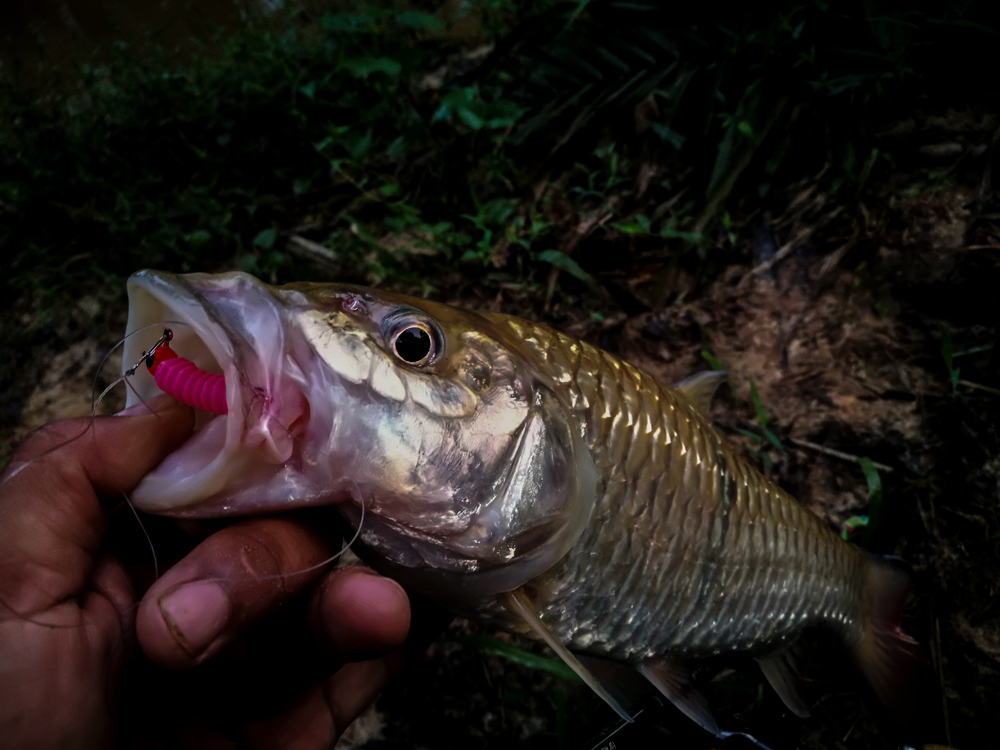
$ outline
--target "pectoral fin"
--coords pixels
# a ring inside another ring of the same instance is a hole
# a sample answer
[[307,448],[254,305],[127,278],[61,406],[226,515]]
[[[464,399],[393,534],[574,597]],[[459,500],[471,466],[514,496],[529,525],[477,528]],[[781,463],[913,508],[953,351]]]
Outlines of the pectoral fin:
[[619,703],[629,715],[634,716],[640,702],[648,694],[652,692],[652,687],[631,665],[606,659],[583,654],[574,655],[581,663]]
[[727,374],[723,371],[705,371],[691,376],[673,384],[695,408],[705,416],[710,416],[711,403],[715,393],[720,385],[727,380]]
[[713,735],[719,735],[720,730],[703,695],[694,687],[689,671],[681,664],[669,659],[664,659],[645,663],[638,667],[638,671],[644,676],[669,700],[683,713]]
[[622,703],[627,695],[606,675],[600,675],[586,666],[558,640],[549,628],[542,622],[529,598],[521,588],[500,595],[501,601],[507,609],[518,616],[531,627],[570,668],[626,721],[630,723],[634,721]]
[[783,648],[766,655],[755,657],[762,671],[769,683],[790,711],[801,718],[807,718],[811,715],[810,711],[799,690],[799,682],[794,664],[794,659],[790,651]]

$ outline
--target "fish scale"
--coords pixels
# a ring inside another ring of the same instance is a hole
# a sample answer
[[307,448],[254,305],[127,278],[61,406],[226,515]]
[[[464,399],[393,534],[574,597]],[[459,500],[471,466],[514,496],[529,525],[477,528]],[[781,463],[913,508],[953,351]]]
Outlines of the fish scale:
[[562,388],[578,419],[601,478],[592,521],[570,553],[533,585],[538,593],[535,604],[541,618],[569,648],[632,662],[673,654],[703,656],[734,650],[766,651],[798,634],[805,625],[828,624],[846,632],[858,625],[867,563],[861,551],[844,544],[819,519],[749,466],[678,392],[610,354],[539,325],[498,315],[534,356],[538,368]]

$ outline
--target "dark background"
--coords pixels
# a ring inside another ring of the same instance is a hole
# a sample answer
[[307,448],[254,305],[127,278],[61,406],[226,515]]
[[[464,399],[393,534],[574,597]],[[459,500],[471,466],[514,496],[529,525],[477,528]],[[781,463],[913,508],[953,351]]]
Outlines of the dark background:
[[[876,552],[900,554],[915,567],[915,597],[906,625],[926,645],[939,691],[934,703],[953,747],[999,747],[991,723],[1000,681],[1000,451],[996,430],[1000,392],[997,163],[997,33],[990,2],[697,4],[589,2],[265,5],[218,2],[144,4],[81,1],[7,4],[0,13],[0,254],[5,262],[0,284],[0,442],[5,458],[26,431],[53,418],[90,413],[96,364],[125,331],[124,278],[141,266],[183,271],[241,268],[273,283],[305,279],[352,281],[536,319],[612,350],[668,382],[716,365],[731,375],[713,410],[716,426],[769,475],[837,529],[861,513],[871,520],[852,540]],[[391,687],[342,744],[346,747],[582,747],[614,718],[586,689],[553,673],[542,648],[459,621]],[[748,658],[707,663],[697,676],[723,726],[746,728],[774,748],[885,747],[835,644],[806,646],[808,721],[789,716]],[[669,745],[709,747],[709,739],[669,708],[649,724]],[[113,410],[124,397],[114,393],[99,409]]]

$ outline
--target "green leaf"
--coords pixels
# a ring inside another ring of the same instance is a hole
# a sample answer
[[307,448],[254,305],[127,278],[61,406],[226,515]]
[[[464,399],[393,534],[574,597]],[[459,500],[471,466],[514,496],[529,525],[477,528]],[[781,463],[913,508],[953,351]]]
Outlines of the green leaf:
[[598,285],[592,276],[588,273],[574,260],[569,256],[564,253],[554,250],[548,250],[540,253],[538,257],[541,261],[550,263],[557,268],[568,273],[586,284],[593,289],[597,289]]
[[883,485],[879,474],[872,461],[867,457],[859,457],[858,461],[866,480],[868,491],[868,505],[867,509],[868,523],[858,540],[859,545],[866,548],[870,545],[872,535],[877,524],[883,502]]
[[952,388],[952,395],[957,395],[957,389],[960,369],[953,367],[953,348],[951,339],[947,329],[942,328],[941,335],[941,345],[940,350],[948,370],[949,378]]
[[736,428],[736,431],[745,437],[754,441],[755,442],[760,443],[764,441],[763,437],[751,431],[742,429],[740,428]]
[[211,241],[211,234],[205,230],[196,230],[186,235],[185,234],[185,239],[192,247],[197,248],[202,246]]
[[406,144],[404,136],[399,136],[395,139],[394,139],[385,152],[386,156],[391,159],[397,160],[401,160],[405,158],[407,153]]
[[481,100],[476,89],[470,87],[455,89],[442,96],[439,107],[432,117],[432,121],[448,120],[456,118],[473,130],[506,128],[514,124],[527,110],[509,101],[503,100],[489,102]]
[[650,220],[644,215],[638,214],[634,216],[632,221],[611,223],[611,226],[623,232],[630,234],[651,234],[651,227]]
[[622,232],[629,234],[644,234],[645,230],[641,226],[634,222],[611,222],[610,226]]
[[302,94],[310,99],[314,97],[316,86],[316,82],[309,82],[309,83],[299,88],[299,90]]
[[942,355],[949,370],[951,370],[953,366],[953,349],[950,335],[946,329],[942,328],[940,350]]
[[494,225],[501,225],[505,224],[517,206],[517,200],[502,198],[498,198],[490,201],[482,207],[480,214],[485,224]]
[[701,349],[701,357],[709,363],[713,370],[720,371],[725,369],[717,358],[707,349]]
[[370,127],[348,150],[351,156],[354,160],[358,161],[364,158],[367,154],[371,145],[373,137],[373,132]]
[[753,450],[747,446],[744,446],[748,453],[754,456],[761,461],[765,469],[769,471],[773,466],[772,460],[766,452]]
[[867,527],[869,523],[869,517],[864,514],[859,516],[852,516],[844,521],[841,528],[841,538],[847,541],[854,532],[861,528]]
[[659,236],[666,238],[676,239],[680,239],[690,244],[695,245],[700,244],[703,238],[700,232],[690,232],[678,230],[669,223],[659,231]]
[[750,394],[756,412],[757,418],[762,430],[767,434],[767,420],[765,411],[758,393],[752,378],[749,379],[750,387]]
[[537,654],[515,645],[489,636],[474,634],[458,635],[444,639],[444,641],[470,645],[484,652],[496,655],[530,668],[546,671],[567,680],[576,680],[580,679],[570,667],[563,662],[549,657]]
[[678,150],[682,147],[685,141],[685,137],[668,127],[658,123],[652,123],[651,128],[656,135],[662,140]]
[[475,113],[471,107],[462,107],[456,110],[456,113],[461,121],[473,130],[479,130],[483,128],[486,123],[479,115]]
[[274,245],[277,239],[278,231],[276,228],[270,228],[262,231],[257,234],[253,241],[253,245],[265,250],[271,249]]
[[345,13],[340,13],[336,14],[326,14],[320,20],[320,26],[324,31],[331,32],[346,32],[351,33],[368,31],[372,29],[374,25],[374,19],[368,16],[362,15],[353,15]]
[[858,461],[866,480],[869,496],[869,502],[875,501],[881,503],[882,493],[882,484],[880,476],[872,461],[867,457],[859,457]]
[[442,31],[446,28],[446,24],[435,16],[425,13],[414,11],[407,11],[396,16],[397,22],[405,26],[418,29],[426,29],[438,32]]
[[345,60],[342,66],[352,73],[355,77],[366,78],[372,73],[381,72],[391,77],[395,77],[399,75],[401,71],[401,64],[397,61],[393,59],[385,57],[363,57]]
[[769,430],[764,430],[764,437],[777,449],[779,453],[785,453],[785,449],[779,439]]

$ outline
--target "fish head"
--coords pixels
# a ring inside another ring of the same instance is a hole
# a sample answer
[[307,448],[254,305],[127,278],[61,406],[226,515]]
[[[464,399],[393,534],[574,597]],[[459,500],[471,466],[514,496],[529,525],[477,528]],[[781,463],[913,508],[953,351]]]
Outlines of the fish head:
[[[383,566],[420,589],[492,592],[512,589],[559,561],[583,531],[594,504],[596,472],[579,425],[558,389],[511,336],[488,317],[437,303],[349,285],[302,283],[273,288],[244,273],[176,275],[143,270],[129,279],[129,331],[123,366],[139,360],[165,326],[173,331],[172,349],[204,370],[225,375],[228,414],[214,417],[201,413],[195,434],[142,481],[131,499],[140,510],[168,515],[206,518],[280,511],[303,506],[334,504],[359,531],[363,545]],[[160,388],[142,367],[135,376],[129,403],[156,395]]]

